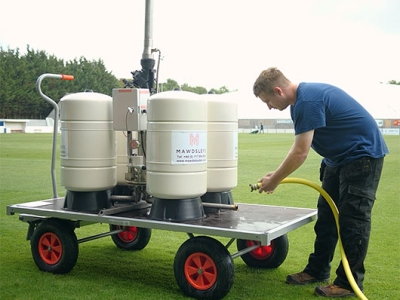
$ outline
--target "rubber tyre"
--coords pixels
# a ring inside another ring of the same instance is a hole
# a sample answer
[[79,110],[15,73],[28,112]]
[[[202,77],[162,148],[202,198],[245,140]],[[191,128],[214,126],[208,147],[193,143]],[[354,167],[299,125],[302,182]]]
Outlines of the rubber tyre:
[[142,228],[134,226],[128,226],[110,225],[110,231],[116,230],[124,228],[124,231],[120,233],[112,235],[111,237],[116,246],[121,249],[130,251],[141,250],[146,247],[150,240],[151,236],[151,229],[146,228]]
[[75,265],[77,260],[79,251],[77,239],[73,228],[70,223],[59,220],[49,219],[40,223],[35,230],[31,238],[31,250],[33,259],[40,270],[57,274],[62,274],[70,272]]
[[212,238],[204,236],[200,236],[189,239],[181,245],[176,254],[174,261],[174,273],[177,284],[185,295],[193,298],[202,299],[220,299],[227,295],[233,285],[234,279],[234,264],[229,252],[220,242]]
[[[289,248],[289,244],[287,235],[285,234],[271,241],[271,244],[268,246],[262,246],[252,251],[241,256],[242,259],[248,266],[258,268],[277,268],[283,263],[287,256]],[[238,251],[243,250],[260,242],[256,241],[237,239],[237,247]]]

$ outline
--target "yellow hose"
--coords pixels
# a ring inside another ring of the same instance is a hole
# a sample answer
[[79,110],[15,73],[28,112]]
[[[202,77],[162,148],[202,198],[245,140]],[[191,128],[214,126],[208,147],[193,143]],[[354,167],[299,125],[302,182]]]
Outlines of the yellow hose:
[[[311,181],[300,178],[286,178],[279,183],[294,183],[306,185],[318,191],[328,203],[333,213],[335,220],[338,233],[338,238],[340,247],[341,257],[342,263],[348,280],[353,290],[359,299],[368,300],[367,298],[360,289],[355,281],[350,268],[342,243],[340,236],[340,229],[338,216],[339,214],[338,210],[334,202],[328,193],[321,187]],[[261,187],[261,183],[259,182],[255,185],[250,183],[251,190],[257,189]]]

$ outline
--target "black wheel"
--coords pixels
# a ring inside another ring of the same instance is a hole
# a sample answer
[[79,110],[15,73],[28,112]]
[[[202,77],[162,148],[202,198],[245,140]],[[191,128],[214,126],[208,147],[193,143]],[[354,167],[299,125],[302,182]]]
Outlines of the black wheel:
[[53,273],[61,274],[68,273],[75,266],[78,256],[78,252],[79,252],[77,239],[73,228],[70,223],[59,220],[49,219],[40,223],[35,230],[31,238],[31,250],[34,261],[40,270]]
[[134,226],[128,226],[110,225],[110,231],[118,230],[123,228],[123,231],[117,234],[111,236],[113,241],[117,247],[126,250],[141,250],[146,247],[150,240],[151,236],[151,229],[146,228],[142,228]]
[[227,249],[218,241],[212,238],[203,236],[199,236],[190,239],[181,245],[176,254],[174,261],[174,274],[178,285],[185,295],[191,297],[199,299],[222,299],[230,290],[234,281],[234,268],[233,261]]
[[[242,260],[250,267],[265,268],[276,268],[280,266],[284,261],[286,259],[289,248],[289,244],[288,239],[286,234],[271,241],[271,244],[268,246],[261,246],[252,251],[241,256]],[[237,245],[238,251],[240,251],[260,243],[257,241],[245,240],[237,239]]]

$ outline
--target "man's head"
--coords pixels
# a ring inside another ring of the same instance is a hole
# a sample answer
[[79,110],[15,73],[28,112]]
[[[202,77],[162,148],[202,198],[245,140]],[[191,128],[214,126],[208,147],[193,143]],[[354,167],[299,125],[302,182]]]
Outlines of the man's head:
[[292,99],[291,82],[284,76],[282,72],[275,67],[271,67],[262,71],[256,80],[253,86],[253,92],[255,96],[259,98],[268,105],[269,109],[275,108],[281,110],[285,109],[289,104],[293,104],[295,99]]
[[283,74],[280,70],[275,67],[271,67],[267,69],[262,71],[259,76],[255,82],[253,86],[253,92],[256,97],[260,97],[259,96],[262,92],[267,95],[271,95],[274,94],[274,88],[277,87],[284,88],[288,86],[290,82]]

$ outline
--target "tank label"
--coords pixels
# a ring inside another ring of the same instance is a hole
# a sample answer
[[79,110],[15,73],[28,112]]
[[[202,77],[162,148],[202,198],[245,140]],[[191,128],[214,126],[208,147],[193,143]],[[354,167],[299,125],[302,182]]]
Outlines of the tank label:
[[207,163],[207,131],[172,131],[171,134],[171,165],[182,164],[200,164]]
[[237,160],[238,158],[238,133],[239,132],[235,131],[233,133],[233,147],[234,159]]
[[61,136],[60,153],[60,157],[64,159],[68,159],[68,133],[64,131],[61,131]]

